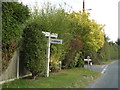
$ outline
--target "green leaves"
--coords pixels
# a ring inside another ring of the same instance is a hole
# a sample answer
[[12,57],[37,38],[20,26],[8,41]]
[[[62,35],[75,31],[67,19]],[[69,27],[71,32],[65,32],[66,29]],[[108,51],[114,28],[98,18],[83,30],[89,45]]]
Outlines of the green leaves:
[[23,33],[24,26],[25,26],[24,24],[28,18],[29,16],[29,11],[28,7],[21,4],[17,2],[2,2],[2,41],[3,45],[9,44],[13,42],[14,41],[18,42],[20,40]]
[[10,60],[11,59],[14,52],[17,47],[18,49],[18,43],[21,39],[22,38],[23,30],[25,27],[25,23],[26,21],[29,17],[29,10],[27,6],[24,6],[24,5],[17,2],[2,2],[2,57],[3,61],[2,59],[3,63],[2,61],[3,66],[3,70],[7,69],[8,64]]
[[102,47],[104,43],[104,35],[102,31],[103,30],[103,26],[99,24],[97,24],[94,20],[90,20],[88,17],[89,15],[87,13],[83,12],[78,12],[80,13],[75,12],[71,12],[73,13],[69,14],[68,19],[71,23],[71,27],[73,27],[73,28],[72,32],[74,36],[79,35],[81,35],[81,41],[83,42],[84,48],[91,50],[95,50],[96,51]]
[[[58,44],[51,44],[51,57],[54,57],[54,60],[52,60],[53,58],[51,58],[51,61],[55,61],[53,62],[54,65],[54,62],[59,62],[60,60],[63,60],[65,58],[65,54],[69,48],[69,42],[71,41],[72,38],[72,36],[70,32],[71,32],[71,27],[70,27],[70,24],[69,21],[68,22],[67,15],[68,15],[63,8],[59,8],[60,9],[56,8],[56,7],[52,6],[49,4],[45,6],[45,8],[42,8],[41,10],[37,10],[36,8],[32,14],[31,19],[34,18],[36,22],[39,23],[39,25],[41,25],[43,27],[43,31],[51,32],[51,33],[57,33],[58,34],[58,39],[62,39],[63,40],[63,43],[61,45],[58,45]],[[56,64],[59,64],[59,63],[56,63]],[[57,67],[58,65],[56,65]],[[31,22],[32,20],[30,21]],[[34,22],[35,23],[35,22]]]
[[42,28],[43,28],[38,22],[37,23],[35,19],[31,19],[33,20],[29,23],[28,21],[27,27],[24,30],[23,39],[22,52],[23,50],[22,56],[25,58],[23,58],[25,62],[25,66],[33,75],[34,76],[35,76],[44,71],[45,69],[46,53],[47,42],[46,38],[44,34],[42,34]]

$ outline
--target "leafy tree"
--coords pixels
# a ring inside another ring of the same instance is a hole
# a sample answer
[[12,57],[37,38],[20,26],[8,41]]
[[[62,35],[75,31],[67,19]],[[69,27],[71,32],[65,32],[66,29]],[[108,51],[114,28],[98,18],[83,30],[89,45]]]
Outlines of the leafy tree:
[[[78,12],[73,12],[69,14],[67,18],[68,18],[68,19],[71,24],[72,31],[71,32],[73,36],[73,38],[74,38],[72,42],[72,43],[69,45],[74,47],[76,48],[71,48],[70,47],[71,51],[69,51],[73,53],[72,55],[70,54],[68,52],[68,56],[70,59],[66,59],[67,61],[65,62],[69,62],[72,61],[75,56],[75,52],[80,50],[81,51],[84,53],[81,55],[85,55],[87,53],[85,52],[92,51],[97,51],[103,46],[104,42],[104,35],[103,30],[104,30],[103,28],[104,26],[100,24],[97,24],[94,20],[90,20],[89,18],[89,14],[85,13],[87,12],[82,12],[76,13]],[[83,60],[86,57],[82,57]],[[75,39],[76,41],[78,42],[75,42],[74,40]],[[73,57],[71,58],[71,57],[73,54]],[[74,43],[78,43],[76,44]]]
[[102,48],[101,48],[96,52],[91,52],[91,55],[93,59],[93,62],[99,64],[103,61],[109,60],[113,60],[118,59],[118,45],[112,42],[109,42],[109,37],[107,37],[106,35],[104,36],[105,40],[104,42],[105,42]]
[[88,18],[89,16],[90,15],[84,12],[78,12],[80,13],[72,12],[74,13],[70,14],[69,19],[70,17],[70,21],[72,21],[71,23],[73,27],[76,27],[74,28],[73,29],[73,33],[76,35],[81,35],[82,41],[85,49],[88,50],[86,49],[90,50],[94,50],[96,51],[102,47],[104,43],[104,40],[103,27],[105,27],[100,24],[98,24],[93,20],[91,20]]

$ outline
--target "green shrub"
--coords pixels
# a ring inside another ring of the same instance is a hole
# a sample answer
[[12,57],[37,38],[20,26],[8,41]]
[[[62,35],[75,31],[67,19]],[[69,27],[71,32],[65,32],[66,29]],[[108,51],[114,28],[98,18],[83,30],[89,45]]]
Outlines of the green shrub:
[[46,53],[46,45],[47,47],[46,41],[47,43],[46,38],[44,34],[42,34],[42,30],[43,30],[41,25],[37,24],[39,23],[37,22],[33,19],[33,21],[30,21],[26,28],[25,28],[23,37],[24,37],[22,46],[23,54],[22,52],[24,59],[25,63],[25,67],[32,73],[33,78],[34,78],[45,70]]
[[60,65],[58,60],[56,59],[54,59],[56,58],[52,56],[50,62],[50,68],[51,72],[58,72],[60,69]]
[[78,57],[78,61],[76,67],[83,67],[84,65],[84,59],[82,53],[82,51],[80,51],[76,54],[78,54],[77,57]]
[[80,55],[81,54],[77,53],[74,59],[74,61],[73,59],[69,66],[71,68],[76,67],[78,60],[79,62]]

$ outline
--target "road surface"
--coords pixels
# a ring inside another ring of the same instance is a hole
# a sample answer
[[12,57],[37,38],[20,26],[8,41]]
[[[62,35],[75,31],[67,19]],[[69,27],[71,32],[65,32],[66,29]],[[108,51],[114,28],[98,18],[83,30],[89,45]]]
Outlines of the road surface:
[[118,65],[118,61],[115,61],[110,64],[108,65],[101,65],[103,66],[99,65],[94,65],[90,68],[89,69],[100,71],[102,74],[103,72],[103,76],[102,76],[96,80],[86,88],[116,88],[120,87],[120,85],[118,85],[118,82],[120,79],[118,80],[118,71],[119,69],[120,70],[119,68],[118,70]]

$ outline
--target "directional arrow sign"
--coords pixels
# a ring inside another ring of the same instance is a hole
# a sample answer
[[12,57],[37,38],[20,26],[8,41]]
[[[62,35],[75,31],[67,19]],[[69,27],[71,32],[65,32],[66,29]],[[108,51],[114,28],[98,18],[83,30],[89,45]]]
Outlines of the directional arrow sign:
[[53,43],[62,44],[62,40],[58,39],[51,39],[51,42],[49,43]]
[[49,36],[50,34],[50,32],[46,32],[42,31],[43,34],[45,34],[45,36]]
[[46,32],[42,31],[43,34],[45,34],[45,36],[50,37],[48,36],[52,37],[56,37],[57,39],[58,35],[59,34],[54,33],[49,34],[51,33],[50,32]]
[[84,59],[84,61],[93,61],[90,59]]
[[56,37],[57,39],[58,35],[59,34],[54,33],[53,34],[52,32],[51,37]]

